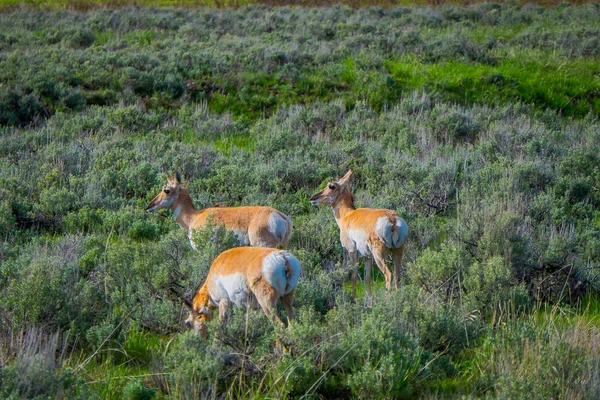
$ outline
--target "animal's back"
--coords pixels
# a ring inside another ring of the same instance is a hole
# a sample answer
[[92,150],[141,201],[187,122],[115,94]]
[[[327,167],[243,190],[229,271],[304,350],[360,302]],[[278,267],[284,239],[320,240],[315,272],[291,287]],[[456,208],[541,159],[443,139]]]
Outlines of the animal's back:
[[221,224],[232,230],[241,229],[247,229],[254,216],[262,211],[267,207],[259,206],[246,206],[242,207],[211,207],[203,210],[195,223],[198,225],[203,225],[210,221],[215,224]]
[[369,233],[373,233],[389,248],[398,248],[402,246],[408,234],[408,227],[406,223],[395,211],[387,209],[376,209],[360,208],[351,212],[347,217],[346,223],[347,229],[362,229],[368,237]]
[[299,262],[293,255],[288,252],[273,248],[259,247],[237,247],[222,252],[213,262],[207,280],[214,282],[217,278],[224,281],[223,277],[232,276],[242,274],[245,278],[246,285],[251,288],[257,282],[261,279],[264,279],[276,290],[280,297],[286,295],[297,286],[301,270]]
[[252,285],[261,278],[262,274],[261,270],[263,258],[275,249],[271,249],[256,247],[237,247],[225,251],[218,255],[212,263],[207,279],[208,286],[211,299],[217,303],[223,299],[228,299],[238,306],[243,307],[251,290]]
[[271,207],[267,206],[243,206],[241,207],[214,207],[205,209],[195,222],[196,227],[204,226],[209,220],[218,225],[224,225],[226,228],[235,232],[241,244],[257,246],[284,246],[289,240],[291,236],[292,226],[291,220],[286,215]]

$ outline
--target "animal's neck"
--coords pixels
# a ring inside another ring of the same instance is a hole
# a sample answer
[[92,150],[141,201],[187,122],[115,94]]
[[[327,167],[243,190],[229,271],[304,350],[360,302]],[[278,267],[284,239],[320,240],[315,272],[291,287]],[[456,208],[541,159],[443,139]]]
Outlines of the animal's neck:
[[204,283],[197,292],[193,300],[193,305],[194,309],[198,312],[199,311],[201,307],[209,307],[209,303],[210,299],[208,289],[207,283]]
[[173,215],[177,223],[184,229],[189,230],[193,219],[200,211],[195,209],[190,195],[187,189],[181,188],[177,199],[172,203],[172,207]]
[[340,195],[332,205],[333,210],[336,221],[340,227],[341,226],[341,222],[349,212],[355,210],[353,194],[347,190]]

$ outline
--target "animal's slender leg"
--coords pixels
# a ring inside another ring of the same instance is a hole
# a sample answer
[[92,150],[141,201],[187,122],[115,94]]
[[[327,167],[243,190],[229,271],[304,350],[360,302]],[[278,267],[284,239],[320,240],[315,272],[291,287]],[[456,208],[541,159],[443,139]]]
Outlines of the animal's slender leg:
[[348,252],[348,262],[349,262],[352,269],[352,297],[355,298],[356,296],[356,289],[358,274],[357,267],[358,269],[357,262],[357,252],[355,251],[353,252]]
[[373,259],[370,255],[365,258],[365,281],[368,293],[372,293],[372,278],[371,274]]
[[293,311],[292,306],[294,298],[294,291],[291,291],[291,292],[281,298],[281,300],[285,310],[288,317],[288,325],[292,319],[294,319],[295,315]]
[[275,307],[277,301],[279,297],[277,293],[274,288],[269,285],[264,279],[262,279],[251,288],[258,302],[266,316],[271,319],[280,322],[282,325],[283,323],[277,315]]
[[401,263],[403,256],[404,249],[404,245],[399,248],[393,250],[394,273],[394,285],[397,290],[399,287],[399,279],[401,271]]
[[219,303],[219,320],[221,323],[226,322],[228,309],[229,309],[230,303],[228,299],[222,299]]
[[386,250],[383,246],[372,248],[373,257],[375,262],[385,277],[386,283],[386,289],[389,290],[391,289],[392,279],[392,273],[385,262],[385,258],[387,254]]

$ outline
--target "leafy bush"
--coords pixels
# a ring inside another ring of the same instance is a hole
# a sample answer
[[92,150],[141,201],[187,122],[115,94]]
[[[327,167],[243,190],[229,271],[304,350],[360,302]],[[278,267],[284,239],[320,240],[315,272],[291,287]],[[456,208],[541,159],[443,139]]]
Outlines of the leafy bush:
[[76,375],[73,369],[64,366],[61,360],[57,359],[57,354],[59,343],[59,333],[48,334],[43,330],[35,328],[21,331],[18,335],[15,331],[11,339],[12,351],[16,353],[14,361],[0,369],[0,395],[5,398],[32,398],[51,397],[63,398],[86,397],[91,395],[81,378]]
[[9,89],[3,85],[0,88],[0,125],[24,125],[30,122],[35,118],[42,115],[44,110],[37,97],[33,95],[24,95],[13,89]]
[[[487,3],[465,7],[359,8],[336,7],[319,9],[255,6],[219,10],[129,9],[78,12],[13,10],[0,15],[0,42],[0,327],[1,397],[97,397],[101,398],[224,397],[520,397],[596,397],[598,353],[592,339],[596,336],[600,220],[598,64],[594,51],[599,9],[594,5],[549,8]],[[239,244],[234,234],[214,225],[193,234],[195,250],[168,210],[150,214],[143,211],[173,169],[183,174],[197,207],[270,204],[290,216],[295,228],[287,249],[299,259],[303,270],[295,295],[296,320],[284,328],[271,323],[261,311],[233,310],[227,327],[214,320],[209,325],[210,340],[204,342],[183,326],[187,311],[175,292],[192,298],[219,252]],[[395,209],[411,228],[404,252],[400,291],[384,292],[382,275],[374,269],[374,293],[366,293],[360,281],[357,299],[351,299],[350,274],[332,209],[311,207],[310,196],[351,167],[356,171],[355,206]],[[61,344],[51,350],[25,352],[11,347],[22,330],[60,333]]]
[[165,360],[165,368],[174,372],[171,375],[171,384],[175,393],[179,393],[183,395],[199,398],[207,395],[215,390],[225,362],[223,355],[216,350],[211,349],[211,342],[202,339],[197,335],[192,332],[188,332],[181,335],[177,343],[174,343],[173,348],[167,356]]
[[[583,116],[590,110],[598,111],[597,85],[592,77],[598,71],[594,59],[598,54],[597,7],[587,6],[541,11],[525,6],[513,5],[402,9],[322,9],[320,14],[304,8],[263,10],[259,5],[220,11],[218,17],[207,10],[189,10],[185,16],[177,10],[148,10],[135,14],[131,10],[95,11],[80,15],[56,12],[35,15],[35,29],[27,22],[32,16],[26,12],[14,11],[1,19],[2,32],[12,32],[1,40],[13,54],[4,61],[1,77],[9,96],[2,94],[0,104],[12,104],[0,118],[3,124],[23,126],[40,117],[47,117],[58,110],[82,110],[86,104],[114,104],[117,99],[127,105],[142,103],[149,107],[174,113],[188,100],[203,101],[216,113],[228,112],[254,120],[285,105],[342,99],[347,107],[362,99],[377,111],[387,109],[413,89],[420,89],[442,98],[467,104],[487,102],[510,102],[516,97],[543,110],[549,108],[572,115]],[[417,79],[403,79],[381,67],[407,56],[417,60]],[[521,55],[511,51],[517,47],[524,49]],[[424,83],[422,75],[431,76]]]
[[95,36],[88,28],[84,27],[75,30],[70,36],[69,41],[70,45],[74,47],[81,47],[85,48],[91,45],[95,42]]
[[134,379],[124,388],[123,393],[123,398],[130,400],[150,400],[155,397],[156,389],[150,389],[144,386],[140,379]]
[[497,375],[495,394],[508,397],[525,395],[550,397],[557,396],[570,396],[593,397],[598,394],[598,388],[594,385],[588,385],[589,381],[595,379],[598,373],[597,351],[593,350],[595,346],[586,336],[595,329],[581,321],[576,322],[575,326],[559,332],[544,329],[550,320],[539,322],[530,321],[513,323],[501,334],[483,345],[486,356],[497,359],[489,373]]
[[75,334],[83,332],[93,324],[96,316],[103,311],[105,305],[100,301],[98,289],[93,282],[86,279],[88,275],[82,271],[79,262],[83,248],[83,239],[79,236],[67,236],[53,244],[31,244],[29,252],[23,254],[13,262],[4,266],[2,272],[6,280],[3,288],[1,305],[10,315],[11,325],[26,327],[36,325],[50,329],[73,330]]

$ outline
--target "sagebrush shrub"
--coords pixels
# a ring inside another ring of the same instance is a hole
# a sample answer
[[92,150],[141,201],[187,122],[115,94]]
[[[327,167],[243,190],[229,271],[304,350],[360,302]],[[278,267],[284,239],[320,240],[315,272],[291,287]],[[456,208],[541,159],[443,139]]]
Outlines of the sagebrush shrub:
[[[595,39],[599,20],[597,5],[543,8],[511,4],[480,4],[466,7],[363,8],[319,8],[250,6],[233,9],[123,9],[80,12],[15,10],[0,15],[0,313],[0,353],[12,343],[5,334],[34,326],[65,338],[64,359],[51,363],[35,354],[19,360],[15,351],[3,359],[1,397],[61,397],[112,397],[355,397],[359,398],[468,397],[594,397],[597,365],[596,331],[577,318],[595,319],[593,295],[584,295],[598,290],[600,177]],[[192,298],[219,252],[238,244],[235,234],[214,226],[195,234],[195,251],[168,209],[152,215],[143,211],[173,169],[183,174],[197,207],[273,205],[290,216],[295,227],[287,249],[299,259],[304,271],[295,294],[296,321],[284,329],[269,322],[260,311],[233,310],[229,326],[209,322],[210,341],[202,341],[182,324],[188,312],[175,292]],[[397,210],[410,226],[399,291],[384,292],[381,273],[374,268],[374,293],[365,293],[361,284],[353,303],[349,284],[352,268],[345,259],[332,209],[311,207],[310,195],[349,168],[356,169],[356,206]],[[536,324],[551,315],[552,324]]]

